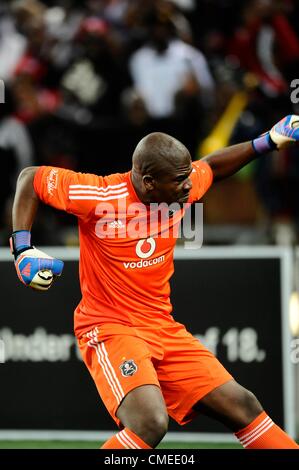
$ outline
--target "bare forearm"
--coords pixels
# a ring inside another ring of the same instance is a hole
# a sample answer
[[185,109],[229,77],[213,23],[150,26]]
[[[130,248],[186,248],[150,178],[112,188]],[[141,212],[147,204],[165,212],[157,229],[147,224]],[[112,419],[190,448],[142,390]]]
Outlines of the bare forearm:
[[12,217],[13,231],[20,230],[30,230],[33,223],[38,206],[39,200],[34,190],[33,185],[34,176],[39,167],[28,167],[23,170],[20,174],[18,178],[12,213]]
[[207,162],[212,169],[215,181],[231,176],[239,170],[244,166],[258,157],[252,146],[252,142],[246,142],[239,144],[235,145],[225,148],[219,150],[203,158],[202,160]]

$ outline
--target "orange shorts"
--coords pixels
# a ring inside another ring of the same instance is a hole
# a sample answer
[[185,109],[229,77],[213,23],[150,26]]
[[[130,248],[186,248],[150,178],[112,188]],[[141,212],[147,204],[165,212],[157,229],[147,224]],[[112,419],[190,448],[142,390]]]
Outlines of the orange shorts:
[[159,328],[147,327],[130,327],[117,324],[105,324],[92,330],[79,339],[79,346],[83,359],[93,378],[101,398],[117,425],[122,426],[116,415],[117,409],[126,395],[135,388],[147,384],[152,384],[160,387],[165,401],[169,416],[182,425],[192,420],[196,413],[192,408],[204,395],[233,378],[212,353],[208,350],[179,323],[172,320]]

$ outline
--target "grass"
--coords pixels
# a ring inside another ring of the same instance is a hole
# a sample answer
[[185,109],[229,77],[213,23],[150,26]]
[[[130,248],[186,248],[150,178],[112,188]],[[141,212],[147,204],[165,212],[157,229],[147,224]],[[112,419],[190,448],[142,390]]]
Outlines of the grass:
[[[102,444],[101,442],[85,441],[4,441],[0,441],[0,449],[99,449]],[[242,447],[237,443],[203,443],[195,442],[191,443],[185,442],[162,442],[158,447],[158,449],[237,449]]]

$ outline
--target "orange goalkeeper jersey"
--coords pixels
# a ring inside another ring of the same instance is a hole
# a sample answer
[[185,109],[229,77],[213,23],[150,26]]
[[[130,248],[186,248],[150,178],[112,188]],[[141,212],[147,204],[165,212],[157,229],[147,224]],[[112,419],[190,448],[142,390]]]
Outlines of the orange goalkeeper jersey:
[[[173,273],[173,255],[179,225],[184,213],[184,208],[170,213],[168,207],[166,215],[155,217],[158,213],[158,208],[152,206],[144,206],[138,198],[131,181],[131,172],[110,175],[105,177],[81,173],[54,167],[42,166],[37,171],[34,180],[34,188],[37,195],[44,203],[77,216],[79,225],[80,255],[79,269],[82,298],[75,311],[75,334],[80,336],[95,326],[105,323],[117,323],[130,326],[143,326],[156,325],[171,314],[170,289],[169,280]],[[212,184],[212,170],[206,162],[192,162],[193,170],[190,176],[192,185],[188,204],[200,199]]]

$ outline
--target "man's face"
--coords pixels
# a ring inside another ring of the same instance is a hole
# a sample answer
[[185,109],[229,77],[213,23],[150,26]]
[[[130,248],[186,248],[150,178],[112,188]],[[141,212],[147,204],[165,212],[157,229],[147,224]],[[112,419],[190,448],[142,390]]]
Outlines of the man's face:
[[190,177],[192,170],[191,159],[186,159],[186,161],[175,168],[168,168],[168,171],[161,172],[160,176],[153,180],[153,188],[150,192],[151,202],[161,203],[163,202],[169,204],[176,202],[182,204],[187,203],[192,187],[192,183]]

